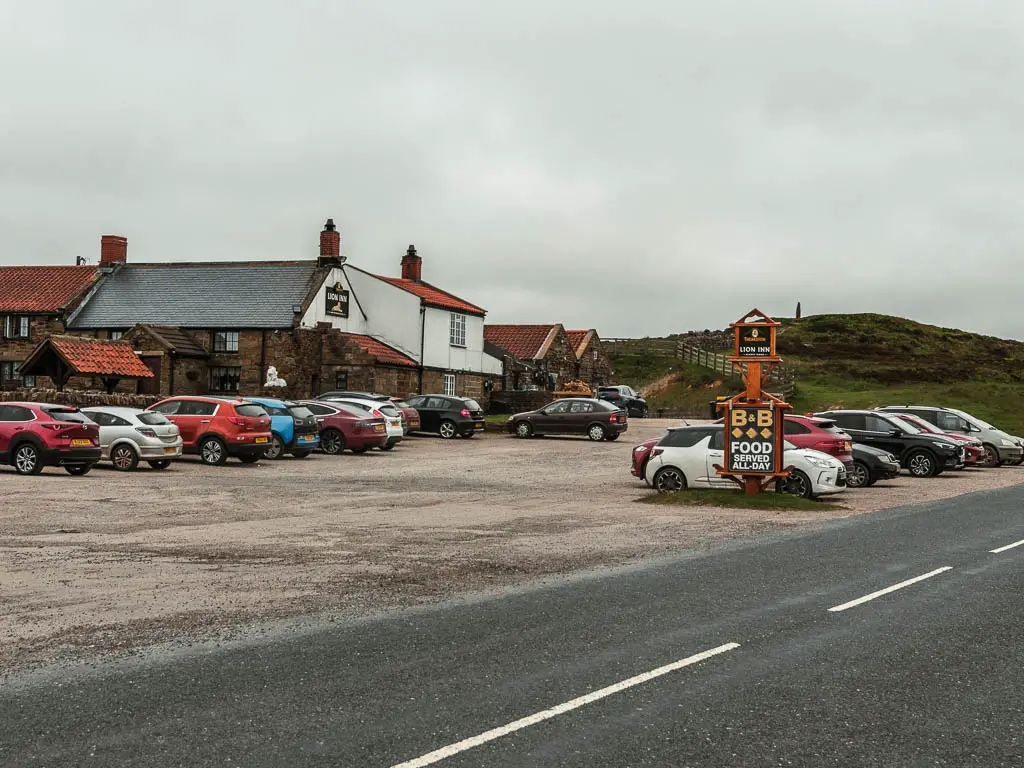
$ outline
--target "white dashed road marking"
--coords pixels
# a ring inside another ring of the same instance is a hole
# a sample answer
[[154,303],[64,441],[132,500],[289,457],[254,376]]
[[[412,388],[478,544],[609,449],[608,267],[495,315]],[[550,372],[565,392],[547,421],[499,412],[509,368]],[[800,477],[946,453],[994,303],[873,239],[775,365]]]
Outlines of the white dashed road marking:
[[732,642],[691,656],[622,681],[569,701],[549,709],[544,710],[453,744],[441,748],[411,760],[392,766],[392,768],[423,768],[465,751],[514,732],[552,718],[654,679],[739,647],[738,643]]
[[840,612],[859,605],[926,579],[930,578],[953,568],[950,566],[945,566],[911,579],[907,580],[840,605],[828,609],[829,612]]
[[1024,539],[1012,543],[989,551],[991,553],[1000,553],[1019,546],[1024,545]]

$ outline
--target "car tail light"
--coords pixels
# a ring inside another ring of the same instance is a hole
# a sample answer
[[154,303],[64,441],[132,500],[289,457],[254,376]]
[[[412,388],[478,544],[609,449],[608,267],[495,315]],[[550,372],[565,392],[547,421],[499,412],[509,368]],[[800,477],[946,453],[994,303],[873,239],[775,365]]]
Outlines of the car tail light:
[[368,428],[373,426],[375,422],[365,421],[360,421],[355,424],[356,427],[363,428]]
[[60,432],[66,429],[72,428],[79,425],[68,423],[45,423],[40,426],[51,429],[56,432]]
[[137,427],[136,431],[145,436],[151,438],[156,438],[157,434],[154,429],[143,427]]
[[658,456],[663,454],[663,449],[655,447],[651,452],[651,457]]
[[461,410],[460,415],[464,418],[470,418],[471,414],[469,410],[465,408]]
[[237,416],[228,416],[227,421],[232,424],[238,426],[247,426],[248,422],[245,417]]

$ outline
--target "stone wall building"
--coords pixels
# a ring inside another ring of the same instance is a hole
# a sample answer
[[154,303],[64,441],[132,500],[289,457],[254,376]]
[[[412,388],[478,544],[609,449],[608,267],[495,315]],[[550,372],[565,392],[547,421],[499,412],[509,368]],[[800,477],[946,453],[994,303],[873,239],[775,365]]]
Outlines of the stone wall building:
[[595,328],[588,330],[568,330],[567,334],[575,352],[577,363],[577,378],[585,382],[594,388],[612,383],[613,371],[608,353]]
[[561,385],[578,377],[576,353],[565,329],[561,324],[533,325],[497,325],[487,324],[484,329],[484,339],[503,353],[504,364],[504,375],[503,390],[510,391],[536,389],[547,391],[557,390]]

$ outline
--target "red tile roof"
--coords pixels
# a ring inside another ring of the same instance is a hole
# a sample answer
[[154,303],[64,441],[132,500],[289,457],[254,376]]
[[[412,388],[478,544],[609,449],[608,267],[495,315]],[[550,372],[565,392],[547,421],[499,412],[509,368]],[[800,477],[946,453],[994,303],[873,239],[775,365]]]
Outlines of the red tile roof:
[[151,378],[154,374],[139,357],[127,341],[112,341],[69,336],[50,336],[48,341],[56,350],[78,373],[133,378]]
[[426,283],[397,278],[386,277],[377,275],[378,278],[420,297],[426,305],[473,314],[484,315],[485,310]]
[[580,348],[586,337],[588,331],[584,330],[567,330],[567,335],[574,350],[579,354]]
[[96,273],[96,266],[43,266],[39,267],[0,267],[0,312],[35,312],[56,313],[89,285]]
[[537,359],[541,349],[555,325],[484,325],[484,336],[485,340],[505,350],[518,359],[523,360]]
[[397,365],[409,367],[416,367],[416,362],[409,357],[384,343],[366,335],[345,333],[344,335],[352,339],[364,351],[373,356],[379,363],[387,365]]

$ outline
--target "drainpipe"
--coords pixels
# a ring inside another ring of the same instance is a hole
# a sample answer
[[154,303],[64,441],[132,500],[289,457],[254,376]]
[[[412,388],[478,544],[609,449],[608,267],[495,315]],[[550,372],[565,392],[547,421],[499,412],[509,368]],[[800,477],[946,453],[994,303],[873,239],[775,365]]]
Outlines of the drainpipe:
[[418,376],[418,388],[419,394],[423,394],[424,353],[425,343],[425,306],[421,305],[421,335],[420,358],[420,362]]
[[261,332],[261,342],[260,365],[259,386],[262,386],[262,382],[266,381],[266,331],[264,328]]
[[[169,395],[174,395],[175,361],[175,352],[170,349],[169,354],[170,371],[169,376]],[[158,384],[158,390],[159,388],[159,382]]]

